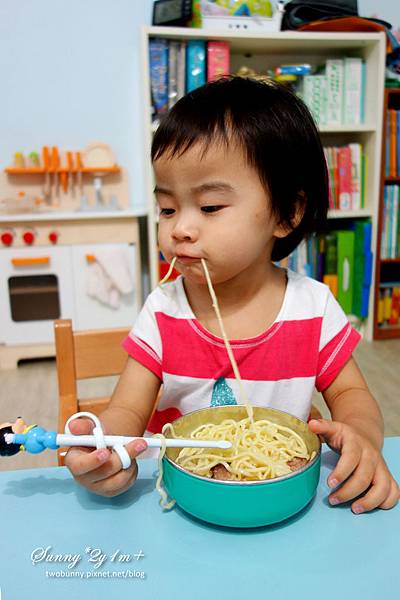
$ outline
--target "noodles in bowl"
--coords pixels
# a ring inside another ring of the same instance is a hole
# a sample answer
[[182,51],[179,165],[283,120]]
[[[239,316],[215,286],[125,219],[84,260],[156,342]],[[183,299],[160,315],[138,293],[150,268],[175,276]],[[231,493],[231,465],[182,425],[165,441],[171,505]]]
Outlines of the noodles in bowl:
[[[216,440],[224,440],[232,442],[232,447],[228,450],[222,450],[206,448],[185,448],[180,451],[175,460],[176,464],[195,474],[210,478],[228,481],[262,481],[286,475],[308,463],[315,456],[315,451],[309,452],[303,438],[293,429],[264,418],[252,421],[248,416],[239,420],[225,419],[220,423],[204,423],[191,432],[189,437],[193,439]],[[173,437],[178,437],[173,425],[169,423],[163,430],[164,435],[169,430]]]
[[[267,420],[278,426],[290,429],[301,438],[305,445],[309,458],[307,463],[295,470],[280,474],[276,471],[275,476],[264,479],[222,479],[210,477],[207,471],[196,473],[181,465],[179,457],[182,450],[178,448],[168,448],[163,459],[163,483],[170,497],[175,499],[177,504],[189,514],[214,524],[235,527],[256,527],[278,522],[295,514],[307,505],[314,497],[319,480],[320,466],[320,439],[310,431],[306,423],[289,414],[274,409],[253,406],[255,423]],[[173,422],[173,434],[169,427],[165,432],[166,437],[188,437],[205,424],[219,425],[226,420],[240,421],[247,418],[247,406],[230,405],[202,409],[186,415]],[[217,450],[212,460],[218,460],[231,450],[221,452]]]

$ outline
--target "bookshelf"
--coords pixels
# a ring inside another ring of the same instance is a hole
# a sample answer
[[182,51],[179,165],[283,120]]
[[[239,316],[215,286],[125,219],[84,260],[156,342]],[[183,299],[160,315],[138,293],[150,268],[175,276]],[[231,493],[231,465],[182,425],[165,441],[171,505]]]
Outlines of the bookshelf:
[[[226,30],[212,31],[201,29],[157,27],[142,27],[142,49],[143,113],[145,149],[145,156],[149,157],[152,137],[155,127],[152,123],[149,60],[149,42],[153,38],[182,41],[194,39],[207,40],[223,40],[230,43],[230,70],[234,74],[243,64],[260,72],[288,62],[307,63],[316,66],[330,58],[361,57],[366,66],[365,109],[364,123],[356,125],[320,126],[320,132],[324,146],[346,145],[352,143],[362,143],[367,160],[368,168],[365,208],[357,210],[331,210],[328,217],[335,221],[338,229],[343,219],[354,219],[370,217],[372,225],[372,250],[376,256],[381,165],[382,123],[382,112],[384,88],[385,50],[385,37],[383,33],[290,32],[264,33],[234,32]],[[148,239],[151,287],[156,286],[158,281],[158,256],[156,234],[156,214],[153,193],[154,184],[150,160],[145,165],[147,200],[149,215]],[[373,340],[373,322],[375,294],[371,285],[369,300],[369,316],[361,323],[356,323],[366,340]]]
[[[400,89],[392,88],[386,88],[384,92],[383,115],[383,129],[381,161],[381,173],[379,203],[378,226],[376,260],[375,273],[374,326],[373,335],[374,339],[387,339],[400,337],[400,322],[396,325],[391,325],[388,323],[379,324],[378,311],[379,313],[379,297],[387,290],[393,288],[396,282],[400,288],[400,253],[396,257],[388,258],[382,257],[382,242],[383,230],[385,225],[384,204],[384,194],[385,186],[390,185],[396,185],[400,186],[400,173],[399,169],[396,176],[387,175],[386,169],[387,151],[386,134],[388,126],[387,117],[387,113],[389,109],[400,110]],[[399,150],[399,142],[397,137],[397,153]]]

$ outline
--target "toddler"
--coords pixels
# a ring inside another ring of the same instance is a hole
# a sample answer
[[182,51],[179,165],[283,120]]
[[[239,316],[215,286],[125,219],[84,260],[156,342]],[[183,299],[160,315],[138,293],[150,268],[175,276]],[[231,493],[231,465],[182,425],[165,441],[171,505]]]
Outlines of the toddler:
[[[152,155],[156,184],[155,191],[159,212],[159,245],[167,262],[176,257],[175,267],[181,274],[176,281],[164,284],[150,294],[123,346],[130,356],[108,407],[100,417],[107,433],[138,436],[160,432],[163,425],[186,413],[209,406],[242,403],[211,301],[201,261],[205,259],[247,396],[254,405],[271,406],[308,421],[314,387],[322,393],[333,420],[310,420],[309,427],[342,456],[328,479],[331,505],[350,501],[354,513],[395,506],[400,492],[382,457],[383,427],[381,414],[352,355],[360,338],[326,285],[273,264],[288,256],[304,238],[324,229],[328,207],[328,173],[319,135],[308,109],[298,97],[282,85],[231,76],[203,86],[182,98],[167,114],[153,138]],[[131,487],[137,475],[136,456],[147,448],[143,439],[126,445],[128,468],[122,469],[119,456],[107,449],[70,448],[65,462],[77,480],[95,493],[113,497]],[[70,425],[75,434],[88,433],[92,426],[82,418]]]

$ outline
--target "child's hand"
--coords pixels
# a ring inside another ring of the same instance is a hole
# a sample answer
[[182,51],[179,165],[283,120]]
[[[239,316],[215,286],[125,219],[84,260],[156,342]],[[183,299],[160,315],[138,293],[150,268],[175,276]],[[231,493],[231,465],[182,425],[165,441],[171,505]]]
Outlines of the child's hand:
[[328,485],[332,488],[338,488],[329,496],[329,500],[332,505],[349,501],[364,493],[363,497],[357,499],[351,506],[354,513],[360,513],[373,510],[375,508],[389,509],[396,505],[399,499],[399,486],[391,475],[379,450],[365,437],[354,428],[346,424],[322,419],[318,420],[313,419],[309,423],[310,430],[318,435],[322,435],[329,446],[342,455],[328,479]]
[[[122,469],[120,458],[116,453],[107,448],[95,450],[85,447],[73,447],[69,449],[65,458],[65,464],[69,469],[76,480],[90,491],[103,496],[111,497],[121,494],[130,488],[136,480],[137,474],[137,464],[134,459],[147,448],[147,444],[142,440],[136,440],[129,443],[125,447],[132,461],[130,469]],[[70,431],[75,435],[91,434],[94,426],[91,420],[81,418],[70,422]]]

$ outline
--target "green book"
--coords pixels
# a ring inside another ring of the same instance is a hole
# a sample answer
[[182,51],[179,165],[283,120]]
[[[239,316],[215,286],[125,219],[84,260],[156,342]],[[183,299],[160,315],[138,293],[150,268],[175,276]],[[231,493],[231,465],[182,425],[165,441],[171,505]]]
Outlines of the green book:
[[336,232],[329,232],[325,237],[325,255],[324,270],[324,274],[328,275],[337,274],[337,237]]
[[353,297],[354,275],[354,258],[355,236],[354,231],[337,231],[337,249],[338,271],[338,300],[344,311],[347,314],[351,313],[353,309]]

